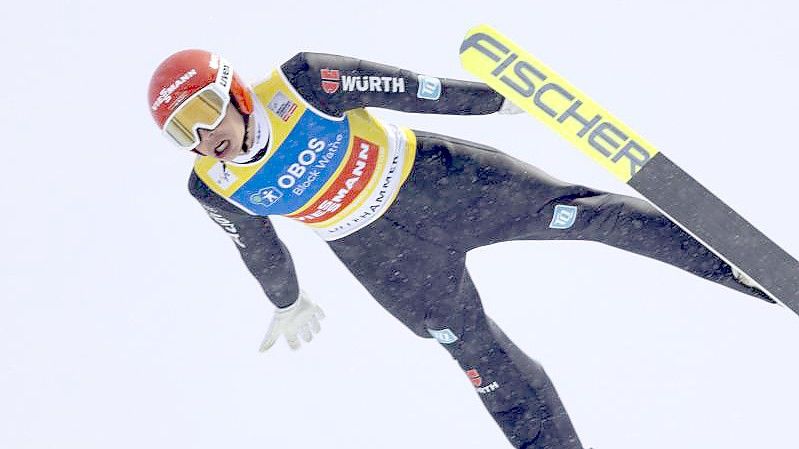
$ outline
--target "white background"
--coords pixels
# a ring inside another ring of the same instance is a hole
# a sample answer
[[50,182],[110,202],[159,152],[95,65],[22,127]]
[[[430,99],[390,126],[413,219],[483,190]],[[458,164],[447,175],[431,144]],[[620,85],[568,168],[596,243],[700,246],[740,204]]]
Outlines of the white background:
[[[300,225],[280,218],[273,220],[294,256],[301,284],[329,314],[317,339],[294,353],[282,342],[264,355],[256,351],[273,311],[231,243],[188,194],[185,186],[193,158],[170,147],[152,124],[145,98],[151,71],[168,53],[191,46],[223,52],[245,78],[255,82],[300,50],[345,54],[439,76],[470,78],[459,65],[458,46],[468,28],[486,21],[513,38],[642,134],[792,254],[799,254],[795,223],[797,149],[796,120],[799,27],[794,2],[786,0],[717,1],[429,2],[216,2],[14,2],[3,7],[1,121],[4,148],[0,230],[0,446],[4,448],[424,448],[510,448],[482,406],[467,379],[443,349],[408,332],[377,305],[316,236]],[[519,345],[545,366],[560,392],[585,445],[599,449],[796,448],[799,317],[658,263],[593,243],[525,242],[485,247],[470,255],[469,265],[488,311]],[[563,179],[629,194],[633,192],[529,116],[437,117],[376,110],[378,116],[395,123],[486,143],[520,157]]]

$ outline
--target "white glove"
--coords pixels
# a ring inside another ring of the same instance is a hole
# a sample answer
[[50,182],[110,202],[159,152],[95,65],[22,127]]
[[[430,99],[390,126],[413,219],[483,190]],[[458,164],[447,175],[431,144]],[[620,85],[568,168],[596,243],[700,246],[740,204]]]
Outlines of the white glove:
[[298,300],[290,306],[276,310],[266,335],[260,347],[260,352],[266,351],[277,341],[281,334],[284,335],[291,349],[296,350],[300,348],[299,334],[307,343],[311,341],[314,333],[318,333],[320,329],[319,320],[324,318],[324,313],[320,307],[310,301],[305,293],[301,291]]
[[510,101],[506,98],[502,102],[500,109],[496,112],[499,114],[509,115],[514,114],[519,114],[525,112],[525,111]]

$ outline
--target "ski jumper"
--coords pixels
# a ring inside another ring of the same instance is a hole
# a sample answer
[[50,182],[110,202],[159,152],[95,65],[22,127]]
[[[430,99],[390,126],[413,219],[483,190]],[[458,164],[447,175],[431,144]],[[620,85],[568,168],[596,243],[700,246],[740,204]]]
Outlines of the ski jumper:
[[496,113],[504,99],[485,84],[426,76],[380,64],[329,54],[299,53],[253,89],[258,107],[270,128],[269,137],[255,139],[264,145],[253,150],[253,159],[243,164],[224,164],[210,157],[199,157],[189,180],[189,191],[233,240],[245,263],[276,307],[287,307],[297,299],[299,291],[291,256],[270,225],[268,215],[285,215],[312,226],[359,281],[384,308],[418,336],[436,339],[461,366],[483,403],[515,448],[576,448],[582,446],[551,381],[539,364],[524,354],[483,311],[481,300],[465,266],[466,252],[477,247],[512,240],[593,240],[667,263],[698,276],[767,301],[763,293],[737,283],[729,266],[645,201],[559,181],[528,164],[492,148],[467,141],[382,123],[363,108],[378,107],[408,112],[469,115]]

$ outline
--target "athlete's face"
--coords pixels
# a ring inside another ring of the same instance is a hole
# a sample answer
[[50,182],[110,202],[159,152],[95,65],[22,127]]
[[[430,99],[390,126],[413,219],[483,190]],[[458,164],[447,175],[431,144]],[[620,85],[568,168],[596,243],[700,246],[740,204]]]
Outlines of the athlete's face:
[[[206,156],[210,156],[225,161],[230,161],[234,159],[243,152],[243,148],[245,136],[245,122],[243,116],[231,102],[228,106],[225,116],[219,125],[213,130],[199,128],[200,143],[195,149],[200,153]],[[253,142],[246,142],[251,145]]]

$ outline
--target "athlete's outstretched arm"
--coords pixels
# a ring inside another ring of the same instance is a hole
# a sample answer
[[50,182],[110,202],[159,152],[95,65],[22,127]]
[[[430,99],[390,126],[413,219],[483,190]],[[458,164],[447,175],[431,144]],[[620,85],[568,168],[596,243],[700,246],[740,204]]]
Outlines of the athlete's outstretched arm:
[[407,112],[464,115],[477,115],[497,112],[505,99],[484,83],[432,77],[420,78],[419,74],[399,68],[349,57],[321,53],[301,52],[282,65],[281,70],[300,95],[321,111],[338,117],[348,110],[365,107],[379,107]]
[[270,301],[279,308],[284,308],[294,303],[299,297],[299,289],[292,259],[286,247],[278,237],[268,217],[249,215],[237,209],[206,186],[193,171],[189,180],[189,191],[199,201],[211,218],[215,222],[231,237],[248,269],[259,282]]

